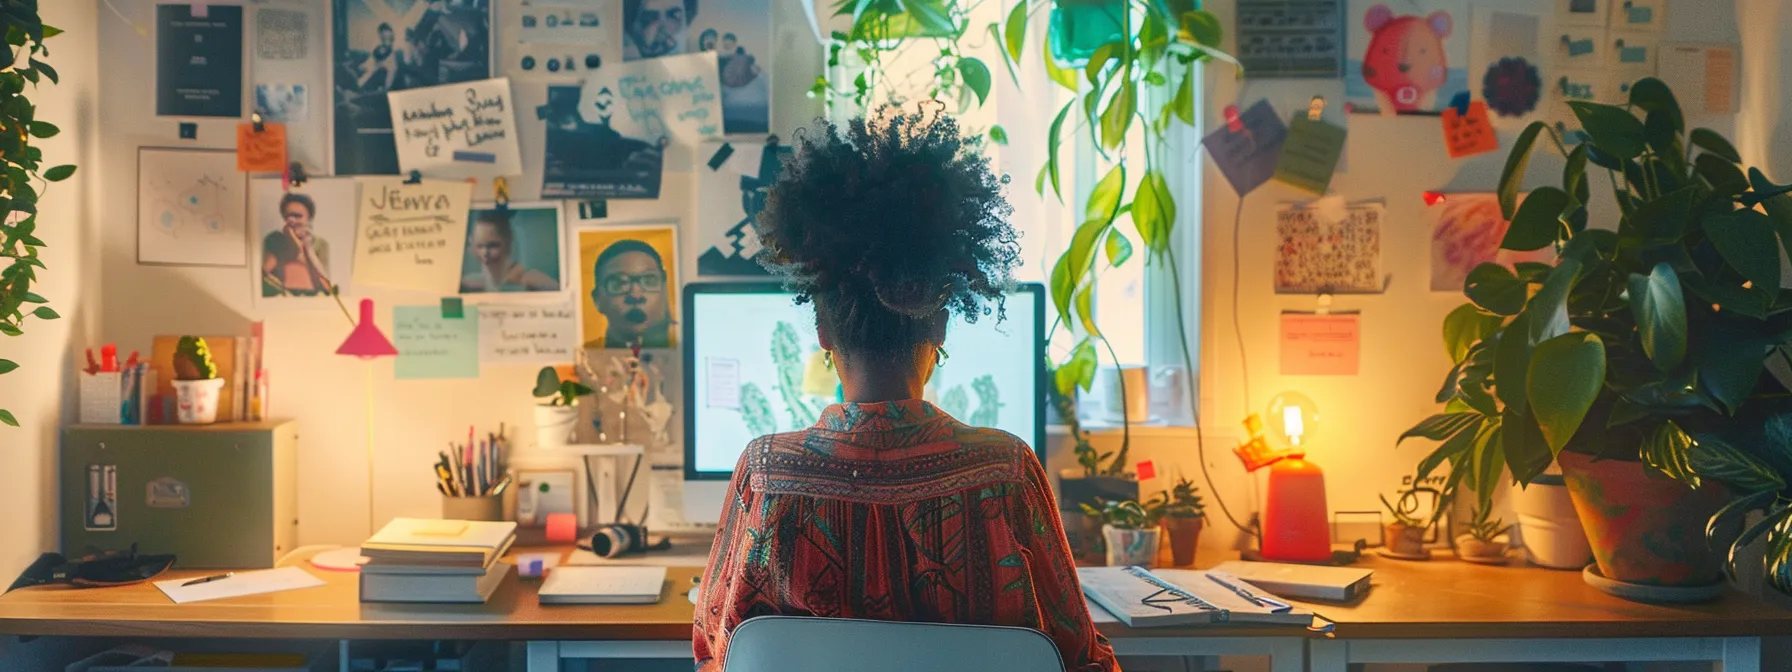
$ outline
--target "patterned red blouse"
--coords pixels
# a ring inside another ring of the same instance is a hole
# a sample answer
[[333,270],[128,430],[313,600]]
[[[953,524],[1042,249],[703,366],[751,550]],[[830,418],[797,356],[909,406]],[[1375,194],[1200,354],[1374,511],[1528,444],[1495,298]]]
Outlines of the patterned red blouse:
[[754,441],[739,461],[702,584],[695,614],[693,645],[698,670],[721,670],[730,633],[744,620],[764,614],[1022,626],[1040,630],[1052,638],[1071,672],[1118,671],[1111,645],[1093,628],[1043,468],[1024,442],[1007,433],[965,426],[925,401],[834,405],[807,431],[763,437]]

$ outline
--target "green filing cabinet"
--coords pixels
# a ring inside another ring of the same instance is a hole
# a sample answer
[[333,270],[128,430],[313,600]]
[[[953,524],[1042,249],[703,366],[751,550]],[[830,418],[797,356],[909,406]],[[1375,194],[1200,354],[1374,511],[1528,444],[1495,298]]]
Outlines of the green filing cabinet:
[[122,549],[136,543],[140,553],[175,553],[178,567],[248,569],[269,568],[297,545],[297,423],[277,420],[265,422],[151,426],[77,425],[64,429],[61,451],[61,537],[64,554],[77,554],[93,549]]

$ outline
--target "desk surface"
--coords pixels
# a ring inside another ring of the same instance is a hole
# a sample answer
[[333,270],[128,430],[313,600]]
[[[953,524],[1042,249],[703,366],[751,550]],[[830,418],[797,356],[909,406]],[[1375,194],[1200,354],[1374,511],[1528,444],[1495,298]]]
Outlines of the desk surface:
[[[0,634],[23,635],[325,639],[616,640],[689,640],[693,607],[684,596],[698,567],[672,567],[661,601],[655,605],[543,606],[537,601],[538,582],[510,578],[485,605],[416,605],[360,604],[356,575],[306,568],[327,582],[323,587],[182,605],[171,604],[152,584],[103,589],[34,588],[0,596]],[[1367,558],[1362,566],[1375,570],[1374,588],[1364,600],[1350,605],[1311,603],[1306,605],[1337,625],[1336,636],[1347,638],[1495,638],[1761,636],[1792,634],[1792,613],[1739,594],[1705,605],[1661,606],[1638,604],[1605,595],[1584,584],[1578,573],[1537,569],[1521,566],[1489,567],[1442,559],[1417,563]],[[1112,621],[1097,626],[1109,638],[1303,636],[1297,629],[1255,626],[1132,629]],[[204,571],[177,571],[160,578],[206,575]]]

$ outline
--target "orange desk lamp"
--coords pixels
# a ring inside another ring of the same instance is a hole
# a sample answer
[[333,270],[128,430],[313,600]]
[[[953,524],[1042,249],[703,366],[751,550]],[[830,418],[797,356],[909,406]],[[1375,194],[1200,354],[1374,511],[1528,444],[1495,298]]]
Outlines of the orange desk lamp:
[[1266,434],[1262,418],[1254,413],[1243,422],[1251,438],[1233,450],[1249,472],[1270,467],[1261,521],[1260,554],[1264,560],[1294,562],[1327,562],[1332,555],[1323,472],[1317,465],[1304,457],[1319,427],[1318,406],[1304,394],[1287,390],[1272,398],[1266,413],[1272,422]]

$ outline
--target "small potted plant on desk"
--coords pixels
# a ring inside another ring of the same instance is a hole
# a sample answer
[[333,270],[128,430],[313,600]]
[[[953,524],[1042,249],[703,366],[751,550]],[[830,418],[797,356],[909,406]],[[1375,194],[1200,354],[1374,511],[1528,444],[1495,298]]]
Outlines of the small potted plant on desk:
[[1159,524],[1165,509],[1161,505],[1149,506],[1130,500],[1123,501],[1112,500],[1102,502],[1101,506],[1081,505],[1085,512],[1103,522],[1103,534],[1106,544],[1106,562],[1108,566],[1128,566],[1155,567],[1162,533]]
[[183,335],[178,342],[173,362],[176,380],[172,381],[177,394],[176,417],[180,424],[209,424],[216,421],[221,391],[226,381],[218,377],[217,368],[204,338]]
[[1199,537],[1204,525],[1204,505],[1196,487],[1188,479],[1179,479],[1173,489],[1166,493],[1160,493],[1153,502],[1162,508],[1163,527],[1168,534],[1173,566],[1181,567],[1194,565]]
[[1425,489],[1416,489],[1401,493],[1398,499],[1399,505],[1389,501],[1383,494],[1380,498],[1385,508],[1393,515],[1393,521],[1385,524],[1383,546],[1379,553],[1385,557],[1407,560],[1427,560],[1431,558],[1425,546],[1425,534],[1432,524],[1416,516],[1418,505],[1418,493]]
[[535,409],[535,418],[538,446],[544,449],[565,447],[571,443],[579,413],[577,406],[579,397],[592,394],[593,390],[576,379],[563,380],[554,366],[544,366],[538,374],[533,396],[539,399],[549,399],[548,403],[537,405]]
[[1478,500],[1468,530],[1454,539],[1455,551],[1460,560],[1477,563],[1503,565],[1507,563],[1506,554],[1508,547],[1507,531],[1510,526],[1504,524],[1503,520],[1495,519],[1489,520],[1492,508],[1491,502]]

